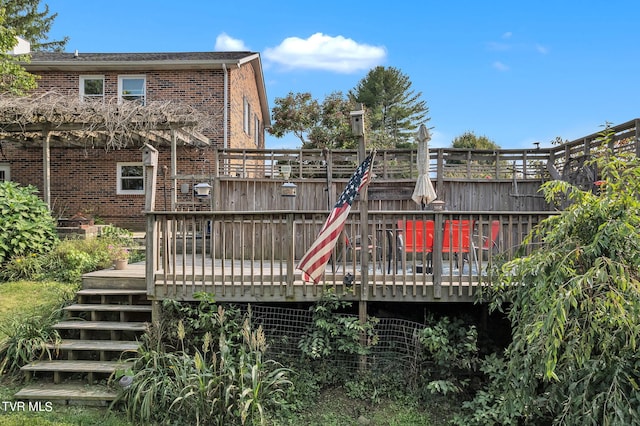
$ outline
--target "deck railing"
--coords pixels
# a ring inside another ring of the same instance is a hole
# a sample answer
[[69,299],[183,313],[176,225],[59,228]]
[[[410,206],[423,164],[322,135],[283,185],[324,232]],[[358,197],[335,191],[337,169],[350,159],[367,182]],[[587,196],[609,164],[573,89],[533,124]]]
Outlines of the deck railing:
[[[493,285],[486,273],[492,266],[533,250],[537,242],[524,246],[523,239],[550,212],[475,212],[369,211],[367,224],[361,223],[359,212],[352,212],[327,266],[322,286],[303,282],[296,264],[314,240],[327,216],[326,212],[273,211],[267,212],[148,212],[147,266],[148,294],[157,299],[170,298],[192,300],[197,292],[212,293],[217,301],[311,301],[320,296],[323,285],[347,294],[352,300],[403,301],[470,301],[478,285]],[[428,236],[404,228],[402,224],[429,221],[433,227],[432,241],[427,242]],[[447,225],[464,221],[471,225],[469,233],[458,233]],[[409,251],[406,243],[410,239],[429,248]],[[498,232],[493,227],[497,222]]]
[[[550,176],[550,165],[560,174],[569,160],[596,153],[601,150],[602,134],[598,132],[572,141],[545,148],[482,150],[473,149],[439,148],[430,148],[429,167],[432,178],[445,180],[498,179],[539,180]],[[291,166],[291,178],[298,179],[324,178],[339,179],[348,178],[359,164],[357,150],[326,151],[307,149],[272,150],[256,149],[219,149],[216,154],[214,177],[266,178],[281,177],[281,165]],[[416,149],[389,149],[379,151],[374,164],[374,172],[380,179],[387,180],[413,179],[417,176]],[[610,147],[615,152],[626,152],[640,155],[640,119],[635,119],[607,129],[611,132]]]

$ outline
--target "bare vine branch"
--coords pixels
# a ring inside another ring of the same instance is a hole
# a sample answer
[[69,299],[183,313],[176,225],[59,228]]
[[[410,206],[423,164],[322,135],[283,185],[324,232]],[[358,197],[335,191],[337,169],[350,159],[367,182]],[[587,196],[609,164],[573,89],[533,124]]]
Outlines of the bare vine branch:
[[7,95],[0,96],[0,136],[26,141],[35,142],[41,139],[44,131],[49,131],[58,138],[69,143],[104,144],[106,149],[116,149],[138,144],[142,140],[170,140],[170,130],[181,132],[184,141],[203,142],[209,140],[202,135],[203,131],[210,132],[217,127],[219,113],[211,112],[205,113],[187,104],[169,101],[151,101],[144,105],[134,101],[117,102],[115,98],[96,101],[81,100],[77,95],[65,95],[55,92],[47,92],[26,97],[19,97]]

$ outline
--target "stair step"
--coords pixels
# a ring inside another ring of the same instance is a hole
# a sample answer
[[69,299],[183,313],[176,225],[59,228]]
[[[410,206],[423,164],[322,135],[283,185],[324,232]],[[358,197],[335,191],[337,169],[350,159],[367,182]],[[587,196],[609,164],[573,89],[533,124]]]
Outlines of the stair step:
[[113,304],[74,304],[64,307],[64,310],[69,311],[80,311],[91,312],[95,311],[114,312],[146,312],[151,313],[153,308],[149,305],[135,305]]
[[52,401],[54,400],[77,401],[111,401],[115,399],[117,395],[116,391],[110,389],[103,385],[91,385],[81,382],[71,382],[58,384],[48,383],[31,383],[20,390],[13,396],[17,400],[23,399]]
[[139,289],[110,289],[90,288],[82,289],[77,292],[77,295],[96,296],[106,295],[106,296],[129,295],[146,295],[147,293],[146,288],[145,290]]
[[47,349],[72,350],[80,351],[81,350],[108,351],[137,351],[139,345],[137,342],[129,341],[96,340],[62,340],[58,345],[51,343],[47,344]]
[[59,372],[76,372],[99,373],[112,373],[118,370],[128,369],[132,364],[132,362],[120,361],[100,361],[78,360],[71,361],[67,360],[54,360],[52,361],[36,361],[21,367],[21,371],[36,371]]
[[118,331],[134,331],[145,332],[148,323],[144,322],[129,322],[107,321],[77,321],[72,320],[68,321],[62,321],[52,326],[54,329],[63,330],[95,330]]

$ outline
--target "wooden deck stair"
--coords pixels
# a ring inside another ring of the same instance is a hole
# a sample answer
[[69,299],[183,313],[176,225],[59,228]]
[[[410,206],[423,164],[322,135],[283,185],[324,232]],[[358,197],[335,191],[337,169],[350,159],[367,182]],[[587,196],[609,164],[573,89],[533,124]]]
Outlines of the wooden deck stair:
[[132,289],[122,288],[122,283],[114,283],[113,288],[84,288],[77,293],[77,303],[65,307],[65,319],[52,327],[58,331],[62,338],[57,344],[51,343],[47,345],[56,359],[36,361],[22,367],[29,383],[14,395],[15,399],[51,401],[93,405],[98,404],[105,405],[116,397],[117,389],[107,383],[116,370],[126,370],[131,364],[130,359],[135,356],[138,346],[137,340],[145,332],[147,325],[151,320],[151,306],[143,289]]

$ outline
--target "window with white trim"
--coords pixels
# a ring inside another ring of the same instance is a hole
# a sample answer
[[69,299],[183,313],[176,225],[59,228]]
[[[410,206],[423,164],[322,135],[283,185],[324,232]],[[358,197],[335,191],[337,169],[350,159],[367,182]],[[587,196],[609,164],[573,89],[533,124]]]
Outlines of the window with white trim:
[[85,75],[80,77],[79,87],[80,99],[84,101],[104,101],[104,76],[100,75]]
[[258,146],[259,148],[260,140],[260,122],[257,114],[255,114],[254,117],[254,142],[257,148]]
[[143,75],[127,75],[118,77],[118,102],[127,101],[134,101],[144,105],[146,104],[146,77]]
[[117,163],[117,194],[125,195],[128,194],[144,194],[144,171],[142,162],[126,162],[121,163]]
[[250,122],[251,116],[251,108],[248,100],[245,96],[243,99],[243,128],[245,133],[249,135],[251,134],[251,126]]
[[6,164],[0,164],[0,183],[10,181],[10,165]]

